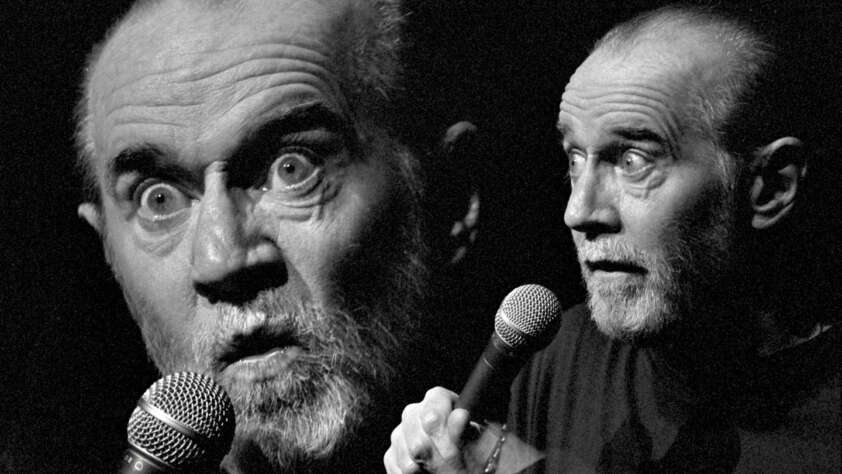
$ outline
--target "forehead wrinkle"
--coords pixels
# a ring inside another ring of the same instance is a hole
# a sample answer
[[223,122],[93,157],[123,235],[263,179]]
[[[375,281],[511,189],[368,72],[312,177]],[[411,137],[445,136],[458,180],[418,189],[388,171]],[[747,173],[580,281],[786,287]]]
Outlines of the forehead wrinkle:
[[[183,128],[185,124],[179,123],[179,119],[204,115],[208,117],[222,117],[238,107],[258,102],[258,114],[273,108],[297,94],[310,95],[312,91],[324,90],[324,96],[336,98],[334,106],[344,110],[345,104],[334,81],[330,81],[330,74],[318,65],[304,59],[292,58],[266,58],[266,54],[278,52],[281,48],[274,47],[264,50],[252,58],[228,63],[229,69],[215,71],[216,76],[206,76],[197,82],[171,84],[164,78],[151,79],[144,77],[118,91],[109,103],[114,105],[105,115],[114,124],[170,124]],[[213,133],[214,127],[208,122],[199,132],[198,140]],[[265,103],[259,103],[258,98],[269,96]],[[162,87],[155,82],[163,82],[167,87]]]
[[172,83],[164,80],[165,87],[151,83],[125,86],[125,89],[115,91],[112,98],[114,107],[106,111],[106,115],[116,113],[125,108],[157,108],[165,111],[170,107],[174,113],[180,109],[201,106],[213,96],[233,88],[232,92],[224,94],[229,97],[228,101],[235,104],[244,98],[263,90],[286,84],[300,83],[309,85],[317,89],[324,84],[329,84],[326,71],[318,66],[308,62],[280,60],[285,64],[281,66],[278,61],[260,59],[238,65],[237,70],[229,70],[219,71],[216,75],[225,77],[210,76],[193,83]]
[[183,67],[174,68],[164,73],[169,73],[168,81],[175,84],[196,82],[217,76],[224,71],[246,71],[241,75],[234,75],[233,80],[247,78],[251,75],[250,68],[255,64],[261,64],[282,61],[288,61],[296,63],[317,65],[325,70],[329,62],[329,55],[325,52],[328,48],[315,42],[298,44],[288,39],[270,43],[255,43],[235,47],[191,53],[204,58],[211,57],[213,61],[198,61]]
[[[305,77],[300,77],[290,85],[288,80],[271,87],[261,87],[239,97],[237,101],[221,113],[225,115],[237,114],[239,108],[244,108],[248,116],[246,120],[239,121],[241,129],[245,130],[284,114],[290,109],[290,105],[298,106],[304,104],[317,102],[305,87]],[[212,139],[217,132],[212,126],[204,129],[195,139],[200,142]],[[318,102],[324,103],[329,109],[339,108],[339,104],[335,104],[319,100]],[[259,104],[259,109],[251,106],[253,102]]]
[[[187,59],[180,65],[168,65],[162,68],[157,67],[158,61],[135,61],[139,69],[152,69],[136,77],[130,77],[121,82],[117,82],[108,93],[112,94],[138,84],[142,87],[131,91],[150,92],[148,100],[174,101],[178,96],[186,96],[188,91],[210,89],[202,86],[206,83],[217,81],[221,84],[235,84],[241,80],[278,71],[300,68],[305,71],[309,70],[322,77],[326,76],[328,57],[321,52],[292,44],[255,45],[232,48],[224,51],[208,50],[201,53],[190,53],[196,59]],[[163,91],[160,87],[161,83],[167,86]],[[187,104],[196,103],[195,99]],[[182,59],[186,58],[182,55],[178,55]],[[178,87],[184,84],[188,87]]]
[[[296,14],[297,3],[275,6],[275,16],[255,9],[240,8],[208,11],[168,2],[156,8],[141,21],[127,26],[113,37],[100,61],[99,66],[116,64],[117,74],[109,74],[112,88],[121,88],[124,83],[134,82],[134,78],[118,73],[128,64],[134,65],[134,70],[147,70],[146,76],[154,81],[156,75],[164,75],[169,83],[192,82],[215,75],[220,70],[228,69],[255,58],[276,56],[280,59],[298,59],[328,66],[331,49],[339,45],[335,38],[338,27],[324,27],[324,22],[310,24],[288,20],[284,17]],[[321,7],[336,21],[342,20],[341,9]],[[158,19],[167,14],[169,27],[162,27]],[[261,26],[255,27],[252,20],[256,18]],[[144,51],[136,45],[147,45]],[[306,3],[305,7],[310,8],[315,5]]]
[[637,115],[641,118],[641,122],[650,122],[658,128],[653,131],[661,133],[668,142],[675,143],[681,130],[678,119],[672,109],[666,105],[671,99],[669,95],[656,88],[642,84],[624,85],[620,86],[603,83],[598,83],[587,87],[568,86],[562,97],[560,106],[559,121],[563,112],[573,115],[577,113],[590,115],[595,119],[603,118],[615,114],[626,114],[621,118],[624,122],[628,121],[628,115]]

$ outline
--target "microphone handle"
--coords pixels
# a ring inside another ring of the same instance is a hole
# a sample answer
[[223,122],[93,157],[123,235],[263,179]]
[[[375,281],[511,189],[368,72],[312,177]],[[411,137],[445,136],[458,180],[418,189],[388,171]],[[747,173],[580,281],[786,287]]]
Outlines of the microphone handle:
[[479,360],[464,386],[455,404],[455,408],[465,408],[473,421],[499,421],[504,422],[507,414],[511,383],[525,362],[527,358],[501,340],[495,331]]
[[164,474],[174,472],[174,470],[166,465],[161,461],[135,447],[130,445],[124,452],[121,464],[121,468],[118,474]]

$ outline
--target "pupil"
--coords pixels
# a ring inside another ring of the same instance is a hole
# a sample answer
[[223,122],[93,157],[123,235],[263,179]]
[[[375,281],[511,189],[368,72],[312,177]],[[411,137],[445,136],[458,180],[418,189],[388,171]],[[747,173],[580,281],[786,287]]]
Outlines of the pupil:
[[166,196],[164,192],[160,192],[156,194],[154,198],[156,204],[163,204],[166,200]]
[[295,173],[295,164],[290,162],[286,162],[288,163],[284,163],[283,167],[286,173],[291,174]]

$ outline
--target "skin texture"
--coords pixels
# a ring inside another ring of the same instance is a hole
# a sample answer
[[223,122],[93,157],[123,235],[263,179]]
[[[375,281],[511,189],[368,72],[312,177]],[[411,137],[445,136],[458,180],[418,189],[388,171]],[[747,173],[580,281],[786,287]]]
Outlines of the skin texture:
[[408,356],[424,286],[423,250],[407,169],[413,159],[378,127],[361,119],[355,122],[330,59],[341,45],[350,3],[285,2],[251,2],[236,9],[209,9],[167,3],[121,28],[106,46],[90,81],[95,158],[93,164],[103,198],[101,207],[85,202],[78,211],[103,237],[106,254],[142,332],[151,358],[163,373],[186,370],[210,373],[232,397],[237,414],[236,439],[223,465],[228,471],[325,470],[337,459]]
[[601,330],[614,338],[634,339],[658,334],[669,323],[699,309],[700,302],[694,301],[717,275],[723,275],[728,257],[734,217],[730,187],[716,166],[718,149],[693,131],[688,118],[694,89],[711,83],[709,77],[699,77],[698,71],[711,71],[723,53],[710,39],[700,38],[695,42],[647,42],[624,54],[598,52],[587,59],[573,75],[561,100],[558,124],[569,163],[571,194],[565,213],[565,223],[572,231],[588,293],[592,316]]
[[[616,53],[597,51],[576,70],[563,95],[558,122],[569,163],[572,192],[565,214],[565,223],[571,230],[579,255],[595,321],[610,336],[634,340],[654,335],[697,304],[692,298],[719,273],[727,260],[732,230],[733,198],[716,162],[716,148],[690,131],[685,119],[692,99],[688,89],[714,77],[721,48],[702,35],[683,42],[642,42],[635,50]],[[459,452],[467,415],[451,408],[456,395],[442,387],[428,391],[422,403],[407,405],[402,422],[392,433],[392,444],[383,459],[389,473],[437,472],[442,473],[481,472],[481,468],[466,466],[467,460],[477,457],[472,442]],[[522,451],[512,434],[504,446],[501,460],[516,458]]]
[[[407,405],[402,414],[402,423],[392,432],[391,439],[392,444],[384,456],[384,464],[389,474],[424,472],[426,468],[433,472],[453,473],[464,472],[471,466],[470,462],[463,459],[460,451],[462,434],[468,426],[469,416],[465,409],[454,409],[453,405],[458,397],[456,393],[440,387],[436,387],[426,392],[423,402]],[[405,432],[415,434],[408,437],[404,435]]]

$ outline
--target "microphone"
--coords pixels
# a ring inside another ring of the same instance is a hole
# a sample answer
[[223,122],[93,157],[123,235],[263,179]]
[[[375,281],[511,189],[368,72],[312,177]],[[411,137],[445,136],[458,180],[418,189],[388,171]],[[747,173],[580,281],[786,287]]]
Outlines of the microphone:
[[127,429],[129,446],[123,456],[121,474],[185,472],[218,472],[220,462],[228,451],[234,434],[235,416],[231,401],[223,389],[208,376],[192,372],[182,372],[168,375],[157,381],[141,396],[129,420]]
[[514,378],[532,353],[544,347],[553,339],[560,326],[561,307],[558,299],[551,291],[540,285],[530,284],[517,287],[505,297],[496,314],[494,324],[495,329],[485,349],[463,388],[454,406],[468,410],[473,420],[496,420],[506,412],[499,412],[507,408],[510,386]]

